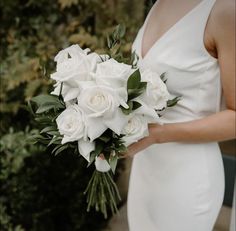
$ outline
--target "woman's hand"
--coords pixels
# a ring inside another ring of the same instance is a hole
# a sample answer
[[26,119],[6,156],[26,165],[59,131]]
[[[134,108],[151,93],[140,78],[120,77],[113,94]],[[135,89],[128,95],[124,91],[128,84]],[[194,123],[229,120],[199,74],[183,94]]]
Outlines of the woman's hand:
[[157,124],[149,124],[149,136],[146,137],[133,144],[128,147],[128,150],[125,154],[124,152],[124,157],[132,157],[137,153],[145,149],[153,144],[158,143],[162,143],[163,125]]

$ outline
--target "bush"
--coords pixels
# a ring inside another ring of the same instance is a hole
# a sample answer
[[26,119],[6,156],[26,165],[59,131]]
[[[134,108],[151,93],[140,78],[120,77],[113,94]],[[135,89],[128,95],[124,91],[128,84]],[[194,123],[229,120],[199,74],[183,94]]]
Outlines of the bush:
[[2,137],[0,145],[1,154],[0,179],[0,207],[1,215],[0,217],[1,231],[20,230],[37,230],[64,231],[79,230],[83,231],[100,230],[106,223],[102,215],[94,212],[87,213],[86,210],[87,205],[83,193],[89,178],[91,177],[92,169],[86,167],[86,161],[72,153],[64,153],[57,156],[56,157],[44,151],[43,147],[30,144],[27,139],[32,136],[32,132],[25,131],[15,133],[13,131]]

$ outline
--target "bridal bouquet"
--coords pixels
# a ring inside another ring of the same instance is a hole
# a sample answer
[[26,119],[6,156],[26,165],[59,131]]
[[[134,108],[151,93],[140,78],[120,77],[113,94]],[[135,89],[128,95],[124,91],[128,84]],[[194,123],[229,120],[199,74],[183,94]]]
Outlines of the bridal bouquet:
[[122,27],[118,26],[112,35],[108,39],[108,46],[111,52],[106,55],[100,55],[87,49],[83,50],[79,45],[73,45],[59,52],[54,59],[56,63],[56,72],[50,75],[55,82],[54,89],[49,95],[40,95],[31,99],[34,105],[31,105],[35,112],[35,119],[41,124],[43,128],[40,133],[35,139],[45,144],[54,146],[53,153],[56,155],[64,150],[72,149],[76,153],[80,155],[87,160],[89,166],[95,164],[94,172],[84,193],[87,195],[88,210],[93,207],[102,212],[106,218],[108,206],[112,212],[117,212],[117,204],[120,199],[119,193],[116,185],[113,180],[113,176],[116,170],[117,162],[127,150],[128,146],[148,135],[148,123],[159,123],[159,112],[169,106],[177,104],[178,98],[170,99],[170,95],[163,80],[164,74],[160,76],[156,73],[148,69],[141,72],[134,64],[125,64],[122,59],[117,48],[120,43],[119,39],[123,36]]

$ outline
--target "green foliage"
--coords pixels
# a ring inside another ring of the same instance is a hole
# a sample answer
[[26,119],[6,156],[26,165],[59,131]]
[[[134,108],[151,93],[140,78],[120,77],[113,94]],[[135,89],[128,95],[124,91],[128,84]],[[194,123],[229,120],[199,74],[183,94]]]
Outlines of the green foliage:
[[40,95],[35,97],[34,97],[30,100],[32,101],[36,103],[37,103],[38,107],[36,113],[38,114],[46,112],[52,110],[57,111],[61,109],[65,109],[65,105],[63,101],[60,100],[57,96],[53,95]]
[[142,82],[141,80],[141,76],[140,71],[138,68],[137,70],[133,72],[133,73],[129,78],[127,83],[128,101],[127,105],[128,103],[129,108],[127,108],[121,107],[122,110],[124,114],[128,115],[133,111],[141,107],[141,104],[138,102],[134,100],[136,98],[142,94],[145,90],[147,85],[147,82]]
[[98,230],[106,224],[102,216],[94,211],[86,213],[87,205],[83,193],[94,169],[92,168],[87,169],[85,160],[72,153],[69,149],[61,155],[56,157],[50,154],[51,149],[47,154],[43,147],[29,143],[27,139],[34,135],[38,131],[30,132],[28,131],[15,133],[12,129],[9,133],[2,137],[1,143],[0,182],[0,223],[1,231],[39,231],[37,230],[64,231],[87,231]]
[[172,99],[167,101],[167,107],[171,107],[175,106],[178,102],[180,99],[181,101],[181,97],[176,97]]
[[[119,1],[113,0],[106,0],[101,2],[100,0],[65,0],[51,1],[49,5],[47,0],[4,0],[0,2],[0,18],[1,22],[0,33],[1,40],[0,41],[1,51],[0,56],[1,62],[0,107],[1,119],[5,121],[1,126],[1,131],[6,132],[10,124],[23,114],[25,119],[21,119],[21,124],[14,125],[20,127],[27,124],[29,120],[29,116],[23,112],[22,105],[32,97],[40,93],[45,93],[51,90],[52,84],[48,77],[51,72],[55,69],[53,58],[60,49],[67,47],[73,43],[77,43],[84,47],[88,47],[100,53],[106,52],[107,35],[114,29],[114,25],[121,23],[125,24],[127,28],[126,39],[125,45],[121,47],[123,54],[129,54],[132,42],[139,26],[143,19],[144,1],[132,0],[123,0]],[[123,28],[117,29],[119,37],[124,33]],[[117,44],[113,49],[114,54],[120,45]]]
[[36,151],[40,150],[43,151],[43,147],[31,145],[28,141],[33,135],[37,134],[37,130],[33,130],[29,131],[27,127],[26,131],[14,132],[13,128],[11,128],[8,133],[1,137],[0,144],[0,150],[1,154],[0,163],[1,166],[0,171],[0,179],[5,180],[9,178],[11,174],[16,174],[22,166],[25,158],[29,156]]

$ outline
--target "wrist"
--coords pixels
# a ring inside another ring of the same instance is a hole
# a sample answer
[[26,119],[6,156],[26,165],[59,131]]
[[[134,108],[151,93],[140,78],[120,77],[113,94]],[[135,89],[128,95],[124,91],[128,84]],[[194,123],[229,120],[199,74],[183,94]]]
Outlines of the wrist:
[[173,141],[173,136],[172,138],[173,132],[173,124],[167,124],[159,125],[159,123],[156,127],[155,143],[165,143]]

